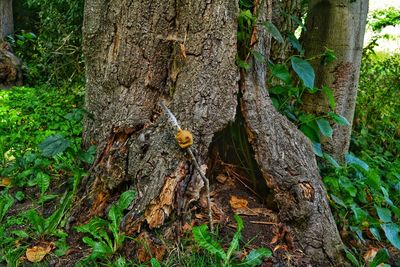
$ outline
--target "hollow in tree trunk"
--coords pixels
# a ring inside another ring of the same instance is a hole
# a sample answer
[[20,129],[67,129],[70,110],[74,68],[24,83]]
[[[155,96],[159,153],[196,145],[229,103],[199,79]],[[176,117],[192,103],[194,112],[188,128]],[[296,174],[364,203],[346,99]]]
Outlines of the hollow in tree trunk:
[[[252,68],[247,72],[239,72],[235,62],[237,51],[236,39],[238,6],[236,1],[215,0],[211,1],[115,1],[87,0],[85,7],[84,34],[84,51],[87,65],[86,108],[90,113],[85,123],[84,144],[97,146],[97,158],[83,187],[85,198],[90,200],[88,209],[89,216],[102,215],[108,204],[127,188],[135,189],[138,196],[125,217],[124,224],[127,231],[140,229],[140,225],[147,225],[150,229],[162,226],[172,213],[178,213],[203,195],[203,180],[195,173],[182,196],[182,188],[186,186],[192,163],[189,157],[176,143],[173,129],[157,103],[164,99],[183,128],[190,130],[194,136],[193,149],[201,167],[205,170],[210,163],[209,154],[210,145],[215,134],[228,126],[234,119],[237,112],[242,112],[245,121],[248,138],[265,182],[273,191],[278,205],[280,218],[289,228],[293,237],[295,248],[302,250],[317,266],[338,265],[345,264],[340,253],[341,241],[326,199],[326,195],[309,141],[285,118],[276,112],[271,103],[264,85],[265,65],[251,60]],[[267,60],[270,52],[270,37],[261,27],[257,32],[258,43],[255,47]],[[271,20],[271,1],[261,1],[257,7],[261,10],[259,20]]]

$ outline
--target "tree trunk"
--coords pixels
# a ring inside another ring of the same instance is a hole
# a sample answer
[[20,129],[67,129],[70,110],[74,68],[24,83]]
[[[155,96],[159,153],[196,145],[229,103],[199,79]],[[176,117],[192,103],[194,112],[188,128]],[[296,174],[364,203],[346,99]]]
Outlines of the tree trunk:
[[8,35],[12,33],[14,29],[13,18],[12,0],[3,0],[1,1],[0,2],[0,41],[1,41]]
[[[310,141],[289,121],[276,111],[265,87],[266,69],[270,51],[271,36],[262,28],[258,28],[258,41],[254,48],[267,58],[264,62],[253,60],[251,70],[247,72],[242,72],[240,87],[242,93],[241,106],[246,123],[249,140],[255,152],[255,156],[263,176],[269,187],[273,189],[275,197],[279,210],[280,219],[291,228],[296,247],[300,248],[307,255],[312,255],[313,262],[319,266],[325,266],[329,265],[340,266],[346,264],[340,255],[341,243],[339,235],[326,198],[326,193],[320,177],[314,154],[312,150]],[[266,0],[266,6],[260,10],[265,10],[265,14],[260,14],[259,21],[271,20],[271,5]]]
[[[160,227],[172,212],[177,212],[201,196],[202,180],[195,173],[184,195],[180,194],[191,176],[190,159],[176,143],[172,127],[158,105],[160,100],[165,100],[183,128],[190,130],[195,137],[193,148],[200,165],[206,170],[209,159],[209,147],[214,135],[234,120],[236,112],[243,112],[249,140],[255,152],[255,156],[267,184],[274,191],[282,221],[290,227],[297,248],[305,252],[319,266],[344,264],[339,252],[341,242],[327,202],[325,193],[309,141],[285,118],[276,112],[269,99],[264,83],[266,67],[263,63],[255,63],[249,72],[240,74],[235,64],[237,49],[236,39],[238,6],[236,1],[216,0],[212,1],[174,0],[165,1],[87,0],[85,7],[84,34],[84,49],[87,74],[86,95],[86,108],[90,113],[85,123],[84,144],[97,146],[97,158],[91,169],[85,195],[90,201],[89,216],[103,213],[107,205],[115,199],[115,195],[129,187],[135,189],[138,195],[124,221],[125,227],[138,229],[144,222],[151,228]],[[268,59],[270,47],[270,36],[260,27],[256,47]],[[260,20],[271,19],[271,1],[262,1]],[[238,95],[241,96],[240,103],[241,111],[237,111]]]
[[[336,102],[336,106],[334,112],[346,118],[352,124],[354,113],[358,82],[366,20],[368,9],[368,0],[347,1],[339,0],[310,0],[306,26],[307,30],[304,34],[303,44],[308,58],[324,53],[325,48],[332,49],[337,57],[336,61],[330,64],[326,65],[322,61],[314,62],[314,66],[316,73],[316,86],[320,87],[325,86],[330,87],[333,91]],[[332,139],[324,140],[324,148],[338,160],[342,161],[346,152],[348,151],[352,126],[342,126],[334,124],[334,131]],[[325,96],[320,93],[312,95],[308,94],[304,96],[304,109],[309,112],[317,114],[329,112],[329,105]],[[325,98],[325,102],[320,100]]]

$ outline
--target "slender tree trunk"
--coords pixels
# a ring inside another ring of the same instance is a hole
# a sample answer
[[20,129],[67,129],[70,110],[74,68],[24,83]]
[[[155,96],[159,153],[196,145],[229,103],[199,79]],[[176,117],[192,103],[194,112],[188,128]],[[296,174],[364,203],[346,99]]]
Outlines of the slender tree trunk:
[[[249,72],[240,74],[235,64],[238,2],[225,0],[203,1],[186,0],[179,1],[121,0],[117,1],[87,0],[85,7],[84,36],[84,51],[87,65],[86,108],[90,113],[85,123],[84,146],[97,145],[97,158],[91,169],[84,198],[90,200],[88,213],[83,213],[85,217],[103,213],[107,205],[115,199],[115,195],[129,187],[135,189],[138,195],[124,221],[125,228],[138,229],[144,222],[151,228],[160,227],[172,212],[178,212],[200,196],[203,185],[199,175],[191,173],[191,162],[185,151],[176,145],[173,129],[157,104],[164,98],[182,126],[194,134],[193,148],[203,170],[207,167],[210,144],[214,135],[234,120],[236,112],[242,112],[247,126],[248,138],[255,152],[255,156],[267,184],[274,192],[280,211],[281,220],[289,226],[294,240],[295,247],[305,252],[319,266],[344,264],[339,252],[341,242],[329,208],[309,141],[286,119],[276,112],[269,99],[264,83],[266,69],[264,64],[255,63]],[[270,53],[270,36],[260,27],[256,49],[264,54],[267,61]],[[261,1],[261,20],[271,19],[271,1]],[[241,96],[240,103],[241,111],[237,111],[238,95]],[[192,175],[189,186],[184,190]]]
[[3,0],[1,1],[0,2],[0,41],[2,41],[7,35],[11,34],[14,30],[13,17],[12,0]]
[[[316,87],[327,86],[333,90],[336,103],[335,112],[344,117],[352,124],[354,113],[362,52],[367,13],[368,11],[368,0],[358,0],[354,1],[340,0],[310,0],[306,26],[307,30],[304,34],[303,44],[308,57],[312,57],[324,53],[325,48],[332,49],[338,59],[331,64],[325,65],[322,61],[314,62],[314,67],[316,71]],[[333,138],[328,140],[324,140],[325,149],[330,153],[338,160],[342,161],[345,153],[348,151],[352,126],[342,126],[334,124],[334,131]],[[320,94],[311,95],[307,94],[304,98],[304,109],[312,113],[326,113],[329,109],[328,101],[324,95]],[[325,98],[325,102],[320,100]]]

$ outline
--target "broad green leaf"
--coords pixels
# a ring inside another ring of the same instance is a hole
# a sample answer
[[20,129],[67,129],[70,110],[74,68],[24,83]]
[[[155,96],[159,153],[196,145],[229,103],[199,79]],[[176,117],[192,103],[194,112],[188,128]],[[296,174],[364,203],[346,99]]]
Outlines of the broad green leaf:
[[157,260],[156,258],[151,258],[150,262],[152,267],[161,267],[161,265]]
[[381,228],[384,230],[385,234],[385,235],[392,245],[396,247],[398,249],[400,249],[399,227],[397,224],[393,223],[383,223],[385,224],[381,224]]
[[292,33],[288,33],[288,40],[294,49],[295,48],[299,53],[303,53],[303,49],[299,41],[296,36]]
[[264,257],[271,257],[272,255],[272,253],[270,249],[264,248],[259,248],[251,251],[244,260],[244,261],[238,264],[235,264],[235,266],[250,266],[248,267],[258,266],[262,264],[262,261]]
[[346,126],[350,126],[350,124],[348,120],[344,117],[340,115],[336,114],[332,112],[328,112],[329,117],[339,125]]
[[303,22],[295,16],[294,15],[290,15],[290,18],[295,22],[305,31],[307,31],[307,30]]
[[50,157],[54,156],[64,151],[69,147],[70,143],[70,141],[62,136],[58,134],[57,135],[53,135],[46,138],[43,142],[39,144],[39,147],[42,151],[43,156]]
[[322,135],[328,137],[332,138],[333,130],[331,126],[330,125],[329,121],[323,118],[318,118],[316,122],[319,128]]
[[287,87],[281,85],[277,85],[272,87],[268,90],[273,94],[276,94],[277,95],[285,93],[288,91]]
[[332,110],[335,110],[336,102],[336,100],[335,100],[333,92],[329,87],[323,86],[322,88],[322,92],[326,95],[330,106]]
[[372,261],[368,264],[368,267],[375,267],[382,263],[386,262],[389,258],[390,257],[389,252],[385,249],[383,248],[379,250]]
[[351,153],[347,153],[345,156],[345,159],[347,163],[358,166],[367,171],[369,170],[369,166],[363,161],[352,154]]
[[208,231],[208,229],[207,225],[201,225],[193,228],[192,230],[193,236],[198,245],[203,248],[207,250],[210,254],[215,254],[225,261],[227,258],[225,252],[217,242],[213,239]]
[[351,195],[349,196],[355,197],[357,193],[357,189],[356,188],[353,184],[350,179],[345,176],[340,176],[339,179],[339,184]]
[[330,155],[326,153],[324,153],[324,159],[328,161],[326,162],[328,162],[333,166],[336,168],[340,168],[341,167],[337,161]]
[[266,29],[271,35],[278,43],[282,43],[284,42],[284,38],[282,36],[280,32],[274,24],[270,21],[265,21],[263,24]]
[[376,240],[381,241],[381,237],[378,229],[373,227],[369,228],[369,229],[371,233],[374,237]]
[[37,233],[42,234],[45,232],[46,228],[46,223],[45,219],[36,212],[36,210],[32,209],[30,210],[28,210],[25,214],[25,216],[28,220],[31,225],[35,230]]
[[347,259],[352,263],[352,265],[357,267],[362,266],[358,261],[356,257],[354,255],[349,249],[345,248],[344,251],[345,249],[345,254]]
[[315,75],[313,67],[309,64],[309,62],[305,60],[295,56],[291,57],[291,63],[294,70],[303,82],[305,86],[312,89],[314,86]]
[[347,208],[347,205],[339,198],[332,194],[331,193],[331,197],[334,202],[339,205],[345,208]]
[[323,153],[321,144],[319,143],[313,143],[312,146],[313,150],[315,154],[316,155],[320,157],[323,157]]
[[361,208],[356,205],[358,204],[352,204],[351,208],[354,214],[355,219],[357,223],[361,223],[362,222],[368,217],[368,213],[364,210]]
[[319,143],[320,141],[318,134],[313,128],[308,125],[302,125],[301,124],[300,129],[306,137],[307,136],[312,142],[316,142]]
[[378,216],[381,221],[385,223],[391,223],[392,221],[392,215],[390,210],[389,209],[376,206],[375,206]]
[[288,70],[285,65],[281,64],[271,64],[271,72],[273,76],[281,80],[287,84],[290,84],[292,81],[291,76]]

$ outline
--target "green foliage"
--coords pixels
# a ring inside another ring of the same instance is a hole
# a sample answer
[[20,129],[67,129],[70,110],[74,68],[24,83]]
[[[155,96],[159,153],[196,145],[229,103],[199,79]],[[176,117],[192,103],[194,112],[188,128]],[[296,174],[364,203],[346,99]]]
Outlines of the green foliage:
[[395,26],[400,24],[400,10],[393,7],[388,7],[390,8],[376,10],[372,12],[368,19],[368,24],[372,29],[374,32],[378,32],[382,30],[384,28],[388,26]]
[[196,227],[192,229],[193,236],[198,245],[204,249],[211,254],[216,256],[218,264],[217,266],[259,266],[262,262],[263,257],[269,257],[273,254],[269,249],[263,248],[256,249],[251,251],[243,261],[239,262],[236,260],[231,258],[236,250],[237,252],[239,248],[239,243],[241,236],[241,232],[244,227],[243,220],[239,216],[235,214],[234,217],[237,223],[237,228],[227,251],[225,251],[222,247],[212,236],[208,229],[207,225],[203,225]]
[[[123,211],[129,207],[135,196],[135,191],[129,190],[122,194],[116,204],[112,205],[108,213],[108,220],[96,217],[90,220],[88,224],[76,227],[76,231],[92,235],[89,237],[87,236],[83,237],[83,242],[92,248],[92,252],[88,259],[88,260],[105,259],[115,253],[122,245],[126,236],[119,228],[123,215]],[[108,231],[112,233],[110,237]]]
[[[83,10],[84,0],[24,0],[22,4],[14,11],[17,15],[29,9],[34,15],[30,20],[30,29],[19,28],[14,36],[9,36],[9,41],[13,45],[16,55],[22,59],[25,67],[25,81],[30,85],[35,85],[49,82],[53,85],[62,85],[60,83],[83,82],[83,77],[84,71],[81,47],[82,39],[82,32]],[[36,34],[29,33],[32,29]]]

